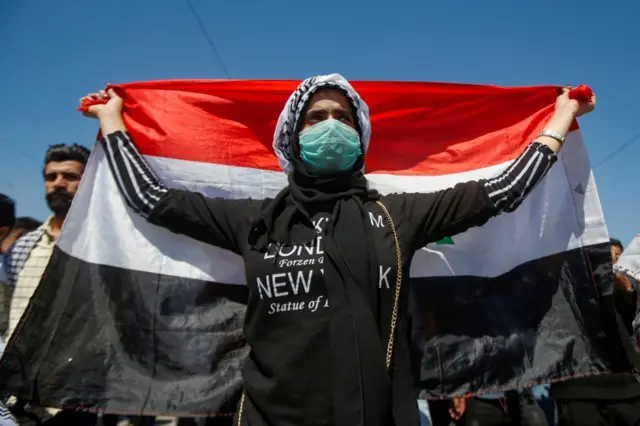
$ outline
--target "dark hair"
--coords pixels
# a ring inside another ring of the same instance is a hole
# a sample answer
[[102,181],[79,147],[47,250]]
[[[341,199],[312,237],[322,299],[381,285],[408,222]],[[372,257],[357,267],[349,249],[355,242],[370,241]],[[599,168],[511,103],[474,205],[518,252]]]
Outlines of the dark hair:
[[614,238],[610,238],[610,245],[613,246],[617,246],[622,250],[624,250],[624,247],[620,240]]
[[30,217],[18,217],[15,222],[14,229],[23,229],[28,232],[34,231],[35,230],[42,225],[42,222],[34,218]]
[[51,162],[76,161],[86,166],[90,153],[90,150],[83,146],[78,144],[67,145],[63,144],[57,144],[53,145],[50,145],[45,155],[44,167]]
[[16,218],[15,215],[15,202],[9,197],[3,194],[0,194],[0,227],[8,227],[12,228],[14,226]]

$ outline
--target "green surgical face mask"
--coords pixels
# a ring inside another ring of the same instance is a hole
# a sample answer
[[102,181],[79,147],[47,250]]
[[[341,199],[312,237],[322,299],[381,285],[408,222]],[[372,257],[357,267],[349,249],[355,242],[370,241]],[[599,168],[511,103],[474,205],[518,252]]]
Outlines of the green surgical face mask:
[[310,172],[319,175],[327,175],[351,169],[362,153],[360,137],[357,131],[336,119],[327,119],[304,130],[299,134],[300,155]]

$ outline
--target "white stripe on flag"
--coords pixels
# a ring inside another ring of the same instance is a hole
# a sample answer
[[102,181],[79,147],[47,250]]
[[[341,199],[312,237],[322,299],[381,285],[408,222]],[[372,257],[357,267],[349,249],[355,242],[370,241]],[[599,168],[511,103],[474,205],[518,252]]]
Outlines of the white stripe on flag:
[[[485,277],[498,276],[523,263],[568,250],[609,241],[598,196],[586,151],[579,132],[575,131],[569,135],[557,164],[516,212],[499,216],[480,228],[474,228],[453,238],[454,245],[432,245],[419,251],[414,258],[411,269],[412,277],[466,275]],[[241,257],[232,253],[153,226],[127,208],[119,192],[101,147],[97,145],[58,244],[63,251],[86,262],[162,274],[227,283],[241,284],[245,282]],[[253,169],[192,162],[156,157],[145,158],[164,182],[174,186],[200,191],[211,197],[240,198],[251,197],[257,199],[275,195],[287,183],[283,173]],[[450,187],[459,182],[496,176],[511,163],[456,174],[439,176],[402,176],[378,174],[368,175],[371,185],[383,193],[402,192],[428,192]]]

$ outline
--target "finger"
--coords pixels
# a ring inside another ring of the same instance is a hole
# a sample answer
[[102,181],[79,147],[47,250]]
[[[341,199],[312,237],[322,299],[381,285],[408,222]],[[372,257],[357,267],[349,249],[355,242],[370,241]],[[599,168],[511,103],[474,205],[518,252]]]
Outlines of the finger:
[[105,90],[101,90],[99,93],[100,97],[103,98],[108,98],[107,92]]
[[116,93],[114,89],[108,89],[107,93],[109,98],[119,98],[119,97]]
[[95,99],[95,98],[94,94],[89,94],[79,99],[80,103],[82,103],[86,101],[91,101]]

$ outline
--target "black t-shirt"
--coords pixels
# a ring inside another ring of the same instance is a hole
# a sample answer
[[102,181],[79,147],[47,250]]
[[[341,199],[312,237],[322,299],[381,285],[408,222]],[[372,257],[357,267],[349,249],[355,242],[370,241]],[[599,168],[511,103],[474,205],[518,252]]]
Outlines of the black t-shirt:
[[[239,254],[244,258],[249,297],[244,332],[251,349],[243,374],[246,398],[243,416],[250,425],[300,426],[332,425],[333,418],[330,376],[329,336],[328,323],[331,303],[323,277],[324,250],[321,232],[329,219],[332,206],[317,210],[311,218],[318,234],[312,244],[293,246],[269,246],[266,251],[257,251],[249,242],[250,225],[260,212],[263,201],[211,199],[194,192],[169,190],[149,216],[150,222]],[[394,194],[382,197],[381,201],[387,208],[394,222],[402,255],[403,276],[408,277],[410,263],[415,251],[429,243],[483,224],[497,212],[482,182],[467,182],[449,189],[428,194]],[[378,257],[378,296],[381,301],[393,297],[397,271],[395,238],[383,211],[375,202],[365,203]]]

